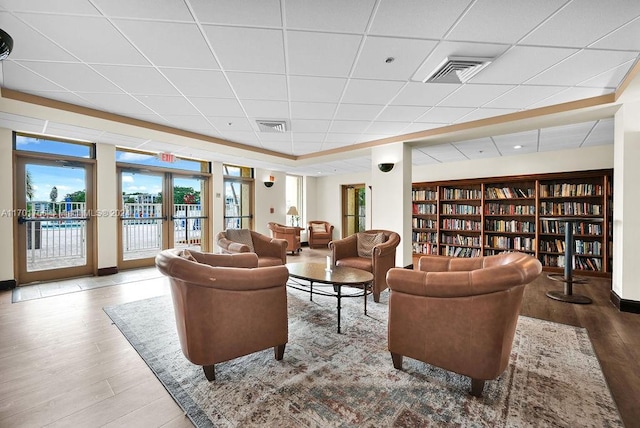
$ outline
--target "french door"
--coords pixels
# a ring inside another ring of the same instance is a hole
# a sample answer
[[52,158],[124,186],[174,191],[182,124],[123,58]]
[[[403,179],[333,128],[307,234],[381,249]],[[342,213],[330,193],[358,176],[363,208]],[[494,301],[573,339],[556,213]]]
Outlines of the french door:
[[93,161],[20,157],[16,158],[16,204],[17,222],[16,231],[18,279],[20,284],[46,280],[93,274],[95,262],[94,258],[93,223],[90,216],[93,211]]
[[364,184],[356,184],[352,185],[342,185],[342,236],[344,238],[358,232],[366,230],[366,196]]
[[155,257],[161,250],[168,248],[190,248],[204,251],[208,250],[207,230],[209,231],[207,202],[208,176],[190,175],[164,171],[160,169],[151,171],[122,167],[118,171],[120,194],[121,224],[119,230],[119,268],[129,268],[153,265]]

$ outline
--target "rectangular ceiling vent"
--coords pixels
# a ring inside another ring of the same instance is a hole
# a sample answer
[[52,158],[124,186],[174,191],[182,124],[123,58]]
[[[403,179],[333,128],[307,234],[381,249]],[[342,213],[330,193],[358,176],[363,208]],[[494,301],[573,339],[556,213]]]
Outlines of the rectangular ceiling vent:
[[469,57],[447,57],[438,65],[439,66],[422,81],[425,83],[431,82],[436,83],[464,83],[492,62],[493,58]]
[[258,127],[261,132],[278,133],[283,133],[287,131],[287,125],[286,121],[272,120],[256,120]]

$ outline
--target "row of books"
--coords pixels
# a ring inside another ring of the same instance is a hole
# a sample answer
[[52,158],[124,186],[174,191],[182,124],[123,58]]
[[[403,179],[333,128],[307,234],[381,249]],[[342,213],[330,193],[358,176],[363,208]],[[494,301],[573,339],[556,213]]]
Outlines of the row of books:
[[478,189],[470,189],[448,188],[443,188],[443,199],[482,199],[482,191]]
[[432,190],[420,189],[416,189],[412,190],[412,200],[416,201],[427,200],[436,200],[437,198],[437,192]]
[[456,245],[467,246],[480,247],[480,237],[476,236],[454,235],[442,234],[440,243],[445,244],[451,244]]
[[436,243],[437,241],[437,233],[433,232],[413,232],[412,237],[412,241],[415,242],[423,242]]
[[556,183],[552,184],[540,184],[540,197],[560,197],[583,196],[596,196],[603,195],[603,187],[601,184],[587,183]]
[[[574,234],[587,235],[593,235],[595,236],[602,235],[602,225],[597,223],[579,222],[581,223],[570,223]],[[540,220],[541,233],[556,234],[565,234],[565,222],[554,220]]]
[[455,204],[442,204],[441,209],[441,214],[449,215],[453,214],[468,215],[480,215],[481,211],[479,206],[475,205]]
[[457,219],[454,218],[450,219],[442,219],[442,226],[444,229],[455,230],[480,231],[481,229],[482,223],[478,221],[473,220]]
[[412,221],[412,227],[415,229],[436,229],[437,227],[437,222],[435,219],[427,218],[413,218]]
[[499,203],[485,203],[485,209],[484,211],[486,215],[535,215],[536,210],[535,206],[531,205],[523,205],[511,204],[507,205]]
[[448,245],[443,248],[442,255],[452,256],[457,257],[479,257],[481,254],[481,249],[477,248],[462,247],[448,246]]
[[[598,241],[593,241],[575,240],[573,244],[574,254],[583,254],[602,255],[602,244]],[[557,239],[553,240],[540,240],[540,250],[547,252],[556,252],[561,253],[565,252],[566,246],[564,240]]]
[[413,248],[413,253],[422,254],[433,254],[437,255],[438,254],[437,249],[438,248],[436,244],[428,243],[420,243],[414,242],[412,246]]
[[535,251],[535,238],[523,237],[492,236],[485,236],[485,246],[489,247],[514,250],[527,251],[531,252]]
[[413,206],[413,214],[437,214],[437,207],[435,204],[423,203],[414,203]]
[[535,197],[535,190],[531,188],[523,188],[501,187],[503,188],[495,187],[490,187],[486,189],[486,198],[495,199],[523,198],[531,198]]
[[602,215],[602,205],[583,202],[542,202],[540,208],[540,213],[543,215]]
[[522,221],[512,220],[485,220],[485,231],[506,232],[534,233],[535,233],[535,222]]
[[[574,256],[572,263],[572,269],[575,270],[602,271],[602,260],[598,258],[590,257]],[[564,268],[565,264],[565,258],[562,254],[557,256],[551,255],[543,255],[540,260],[546,266]]]

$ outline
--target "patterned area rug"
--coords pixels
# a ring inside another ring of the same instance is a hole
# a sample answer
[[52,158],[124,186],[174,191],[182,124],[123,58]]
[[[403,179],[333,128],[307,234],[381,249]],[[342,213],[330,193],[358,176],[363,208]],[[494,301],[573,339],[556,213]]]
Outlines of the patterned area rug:
[[470,382],[468,378],[407,358],[402,371],[395,370],[386,347],[387,293],[383,293],[380,304],[370,303],[365,317],[361,299],[343,299],[342,322],[343,334],[336,334],[336,301],[332,298],[315,296],[312,303],[304,292],[289,289],[289,341],[282,361],[275,360],[271,349],[216,365],[216,381],[208,383],[201,368],[188,362],[182,354],[175,329],[173,310],[170,295],[104,308],[107,313],[183,409],[196,426],[365,427],[469,426],[480,427],[519,427],[542,426],[584,427],[623,426],[586,331],[580,328],[520,316],[509,367],[497,380],[486,382],[483,396],[479,399],[469,396]]

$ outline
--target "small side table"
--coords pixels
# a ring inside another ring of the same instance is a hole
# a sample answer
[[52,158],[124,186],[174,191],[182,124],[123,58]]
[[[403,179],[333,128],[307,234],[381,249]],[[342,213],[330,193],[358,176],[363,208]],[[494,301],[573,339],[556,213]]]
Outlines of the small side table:
[[573,293],[573,284],[585,283],[586,279],[574,279],[572,275],[572,268],[574,252],[573,249],[573,223],[588,222],[593,223],[602,222],[603,218],[590,218],[562,216],[560,217],[540,217],[540,220],[563,221],[565,226],[565,258],[564,275],[558,274],[548,274],[549,278],[556,281],[560,281],[564,283],[564,287],[563,291],[558,291],[554,290],[546,293],[549,298],[565,302],[579,304],[589,304],[593,302],[589,297],[582,295]]

